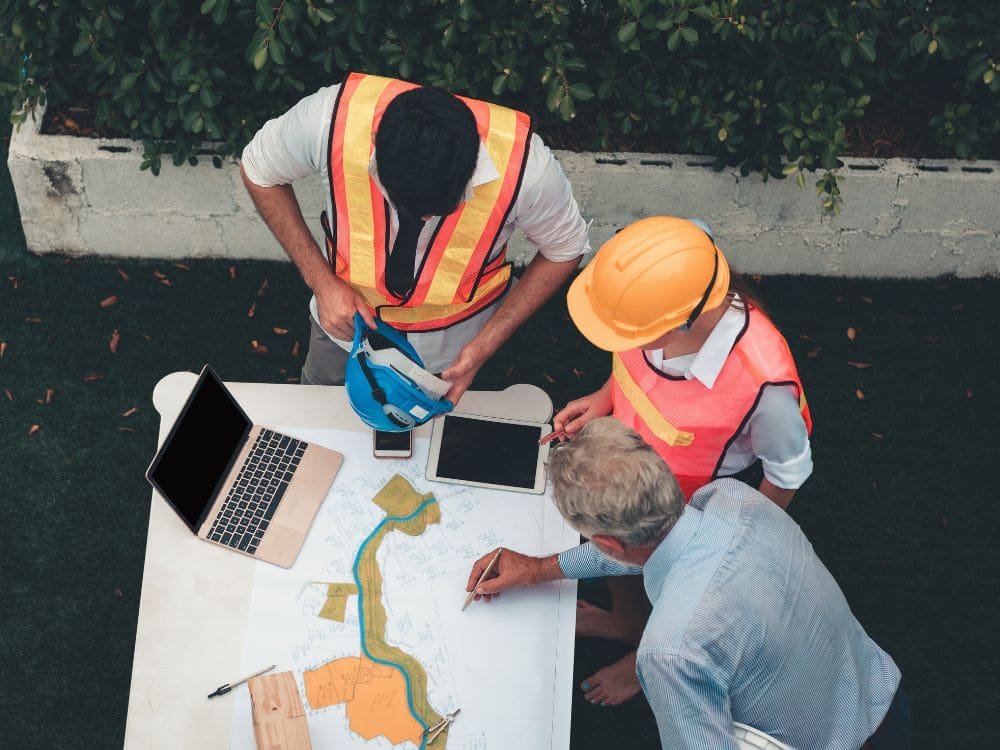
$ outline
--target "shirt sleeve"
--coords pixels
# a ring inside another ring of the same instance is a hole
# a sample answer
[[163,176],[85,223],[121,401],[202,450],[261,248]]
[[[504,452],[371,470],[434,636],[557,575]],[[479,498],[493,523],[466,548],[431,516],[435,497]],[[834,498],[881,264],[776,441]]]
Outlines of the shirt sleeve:
[[809,437],[796,394],[792,387],[765,387],[757,408],[748,423],[748,430],[752,451],[761,461],[765,477],[775,486],[786,489],[798,489],[812,473],[813,465]]
[[532,134],[528,159],[521,188],[514,209],[514,226],[522,230],[530,241],[546,259],[558,262],[573,260],[589,251],[589,226],[582,216],[569,182],[554,155],[537,134]]
[[590,541],[579,546],[563,552],[558,555],[558,562],[563,575],[569,579],[574,579],[609,576],[636,575],[642,575],[642,568],[619,563],[602,554]]
[[640,646],[637,670],[638,679],[658,724],[662,747],[674,750],[740,750],[736,737],[727,688],[708,667],[677,655],[643,653]]
[[241,159],[244,171],[251,182],[262,187],[290,184],[313,173],[325,170],[324,155],[333,106],[341,85],[337,84],[319,90],[301,100],[284,114],[265,123],[244,150]]

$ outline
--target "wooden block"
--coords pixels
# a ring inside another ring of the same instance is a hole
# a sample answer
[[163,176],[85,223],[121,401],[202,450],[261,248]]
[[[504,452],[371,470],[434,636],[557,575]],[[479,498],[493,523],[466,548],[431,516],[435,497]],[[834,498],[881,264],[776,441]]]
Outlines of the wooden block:
[[258,750],[312,750],[305,713],[293,672],[287,671],[253,678],[248,681],[255,737]]

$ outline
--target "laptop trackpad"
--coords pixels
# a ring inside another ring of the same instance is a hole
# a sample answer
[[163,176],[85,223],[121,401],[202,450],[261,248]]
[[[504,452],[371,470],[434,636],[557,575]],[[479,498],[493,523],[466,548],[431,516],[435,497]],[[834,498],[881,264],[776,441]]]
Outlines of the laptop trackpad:
[[297,555],[302,543],[304,532],[272,523],[264,536],[257,551],[256,556],[286,568],[291,567]]

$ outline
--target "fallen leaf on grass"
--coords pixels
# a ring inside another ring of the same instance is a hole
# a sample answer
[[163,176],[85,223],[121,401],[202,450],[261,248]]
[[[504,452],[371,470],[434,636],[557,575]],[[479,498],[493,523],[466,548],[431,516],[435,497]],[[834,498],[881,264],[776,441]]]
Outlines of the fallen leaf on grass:
[[53,389],[49,388],[46,388],[45,403],[51,403],[53,399],[54,393]]
[[272,330],[277,335],[284,335],[288,333],[290,329],[278,327],[273,327]]
[[118,431],[134,433],[135,429],[128,427],[123,426],[119,426]]
[[104,378],[104,374],[97,372],[90,372],[84,376],[84,382],[90,382],[100,380]]
[[925,335],[923,338],[930,343],[937,343],[940,339],[940,337],[934,336]]
[[848,327],[846,334],[849,340],[855,340],[856,336],[856,329],[853,327]]
[[545,378],[547,382],[552,383],[556,382],[557,381],[546,373],[544,371],[542,374],[544,378]]
[[29,437],[32,436],[40,430],[40,426],[37,424],[32,424],[27,433]]
[[120,277],[126,282],[130,280],[130,278],[128,274],[123,270],[119,268],[115,268]]
[[300,382],[300,378],[298,377],[287,377],[285,382],[292,383],[296,383]]
[[572,370],[573,374],[578,378],[582,376],[584,372],[574,367]]
[[132,407],[122,413],[123,418],[124,417],[129,417],[138,412],[138,408],[136,407]]
[[754,283],[759,284],[761,281],[763,277],[761,274],[754,274],[750,276],[754,282]]
[[8,401],[12,401],[14,400],[13,395],[10,389],[9,388],[5,388],[5,393],[8,400]]
[[257,296],[262,296],[264,292],[268,287],[269,283],[266,277],[262,282],[257,292]]
[[970,400],[973,396],[973,392],[971,388],[966,388],[965,391],[965,397]]
[[883,434],[875,432],[870,433],[874,438],[878,439],[882,439],[884,436]]
[[857,390],[856,391],[856,395],[857,399],[861,400],[865,400],[865,394],[859,389]]
[[864,296],[860,298],[864,303],[871,304],[872,304],[872,298],[867,296]]
[[118,300],[116,295],[112,295],[103,299],[99,303],[100,307],[104,308],[115,305]]
[[511,376],[515,367],[511,366],[505,371],[505,375],[507,376]]
[[256,310],[256,304],[254,301],[250,307],[247,313],[247,317],[254,317]]
[[0,357],[1,357],[5,354],[7,347],[8,346],[6,342],[0,342]]
[[186,271],[190,271],[191,269],[189,265],[179,262],[174,262],[173,266],[181,270]]
[[42,318],[34,316],[30,316],[25,318],[26,323],[38,324],[42,323]]
[[261,354],[266,354],[268,350],[266,346],[260,343],[256,340],[252,340],[250,345],[252,350],[256,353]]
[[161,277],[163,278],[158,278],[159,283],[160,283],[166,286],[171,287],[172,286],[172,282],[166,277]]
[[19,283],[17,278],[13,276],[9,276],[9,281],[13,289],[18,289],[19,287]]
[[811,350],[807,353],[808,358],[815,359],[817,358],[822,348],[823,347],[817,347]]
[[63,126],[67,129],[77,131],[79,131],[80,127],[78,123],[74,120],[70,118],[66,117],[63,121]]
[[120,340],[120,333],[118,329],[114,329],[111,335],[109,343],[109,348],[112,353],[116,353]]
[[800,339],[808,341],[812,341],[813,339],[809,335],[805,334],[800,334],[799,337]]
[[853,361],[848,361],[847,364],[855,368],[860,369],[866,369],[872,367],[872,363]]
[[292,354],[293,358],[298,358],[300,351],[300,344],[297,340],[292,347]]
[[228,271],[230,278],[234,280],[236,277],[236,267],[234,266],[230,266],[229,268],[228,266]]

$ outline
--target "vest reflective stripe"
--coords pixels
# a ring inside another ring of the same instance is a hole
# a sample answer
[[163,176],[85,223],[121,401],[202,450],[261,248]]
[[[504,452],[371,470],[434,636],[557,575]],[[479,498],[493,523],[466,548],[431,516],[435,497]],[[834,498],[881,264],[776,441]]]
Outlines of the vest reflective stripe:
[[783,337],[762,313],[752,309],[748,314],[747,326],[737,341],[711,390],[695,379],[673,379],[655,370],[646,360],[643,352],[638,349],[614,355],[612,382],[613,415],[638,432],[669,463],[687,499],[697,489],[716,477],[727,449],[742,431],[757,405],[765,387],[787,385],[795,387],[802,417],[809,433],[812,427],[811,417],[792,356]]
[[686,446],[691,444],[695,437],[693,433],[680,431],[666,420],[649,398],[631,376],[620,355],[616,354],[613,357],[613,375],[616,385],[631,406],[649,429],[662,441],[671,446],[681,445]]
[[385,288],[385,264],[388,253],[389,206],[368,171],[372,150],[372,133],[376,131],[386,106],[394,97],[416,85],[377,76],[350,74],[342,86],[331,122],[330,153],[330,179],[336,226],[327,230],[327,253],[337,275],[351,283],[383,319],[404,330],[420,331],[442,329],[467,318],[503,296],[511,281],[511,265],[505,262],[505,249],[491,264],[486,262],[519,191],[530,135],[530,120],[526,114],[477,100],[462,98],[474,115],[481,139],[501,177],[475,188],[474,197],[442,220],[417,272],[416,286],[408,297],[400,301]]

